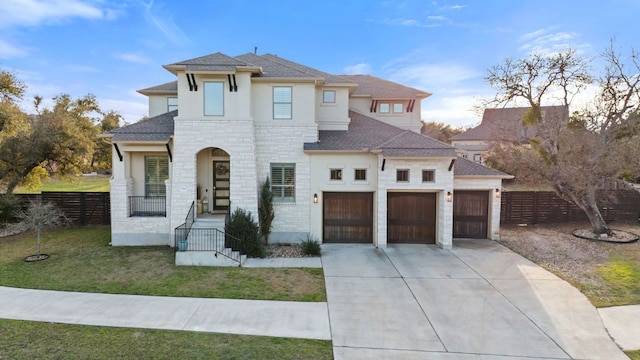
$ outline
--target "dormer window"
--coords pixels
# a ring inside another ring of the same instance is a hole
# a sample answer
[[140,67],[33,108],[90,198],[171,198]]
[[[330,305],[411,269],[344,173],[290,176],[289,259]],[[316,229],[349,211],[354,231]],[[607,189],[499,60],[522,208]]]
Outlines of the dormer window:
[[176,97],[168,97],[167,100],[167,111],[170,112],[178,109],[178,98]]
[[336,99],[336,95],[335,90],[324,90],[323,93],[323,103],[335,103]]
[[393,113],[403,113],[404,111],[404,104],[402,103],[394,103],[393,106]]
[[390,103],[380,103],[379,106],[379,113],[389,113],[390,111]]

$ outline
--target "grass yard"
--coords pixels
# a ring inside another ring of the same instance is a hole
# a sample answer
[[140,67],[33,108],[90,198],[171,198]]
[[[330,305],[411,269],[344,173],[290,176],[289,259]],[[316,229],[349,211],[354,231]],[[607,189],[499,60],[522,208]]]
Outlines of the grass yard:
[[10,320],[0,320],[0,334],[11,334],[11,336],[0,336],[0,359],[332,359],[332,346],[330,341],[296,339],[175,331],[142,329],[99,327]]
[[33,190],[23,187],[19,187],[14,190],[14,193],[19,194],[28,194],[39,193],[43,191],[60,192],[109,192],[110,188],[109,179],[110,181],[110,176],[99,175],[101,176],[78,176],[67,179],[47,178],[42,181],[42,186]]
[[640,360],[640,350],[636,350],[638,351],[629,351],[625,352],[628,357],[632,360]]
[[240,299],[283,300],[288,301],[326,301],[326,296],[322,269],[274,268],[269,269],[251,268],[176,267],[174,263],[174,250],[168,247],[109,247],[110,231],[108,227],[86,227],[54,230],[42,234],[42,252],[50,255],[49,259],[34,263],[24,263],[23,258],[35,252],[36,242],[34,234],[28,233],[0,239],[0,285],[25,288],[122,294]]

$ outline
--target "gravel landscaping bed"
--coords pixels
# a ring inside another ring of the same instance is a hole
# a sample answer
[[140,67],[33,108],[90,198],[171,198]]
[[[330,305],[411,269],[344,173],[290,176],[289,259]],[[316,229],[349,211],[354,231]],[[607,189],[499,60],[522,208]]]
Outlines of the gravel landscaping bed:
[[293,258],[301,258],[307,256],[303,252],[301,247],[296,244],[273,244],[266,246],[267,252],[267,257],[270,258],[284,257]]
[[[616,243],[601,241],[586,240],[572,235],[575,230],[589,228],[589,223],[570,223],[566,224],[545,224],[524,226],[506,225],[501,226],[501,238],[499,242],[537,264],[579,287],[584,292],[597,297],[606,298],[607,284],[597,271],[598,267],[607,263],[612,252],[628,251],[635,252],[640,252],[640,243]],[[614,227],[618,229],[636,234],[640,231],[640,226],[635,223],[616,223]]]

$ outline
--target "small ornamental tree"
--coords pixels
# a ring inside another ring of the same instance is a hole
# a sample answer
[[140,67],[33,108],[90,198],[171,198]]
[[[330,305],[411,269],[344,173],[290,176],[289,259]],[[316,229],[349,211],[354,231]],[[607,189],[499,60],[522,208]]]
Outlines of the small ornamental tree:
[[38,201],[34,201],[29,204],[27,209],[21,212],[18,216],[20,220],[20,225],[26,230],[35,230],[37,235],[36,254],[28,258],[33,258],[33,260],[42,260],[47,258],[48,256],[41,255],[40,251],[41,247],[41,232],[44,230],[68,224],[68,219],[52,202],[44,203]]
[[258,211],[259,223],[259,229],[260,233],[264,239],[266,245],[268,245],[269,236],[271,232],[273,219],[274,219],[275,215],[273,207],[273,194],[271,190],[270,181],[268,176],[261,186],[261,191],[260,195]]
[[229,240],[225,243],[225,247],[229,247],[234,250],[238,250],[249,257],[258,258],[262,258],[266,257],[266,250],[259,237],[260,237],[258,225],[254,220],[250,211],[246,211],[238,207],[232,214],[230,218],[229,223],[225,225],[225,232],[242,242],[239,244]]

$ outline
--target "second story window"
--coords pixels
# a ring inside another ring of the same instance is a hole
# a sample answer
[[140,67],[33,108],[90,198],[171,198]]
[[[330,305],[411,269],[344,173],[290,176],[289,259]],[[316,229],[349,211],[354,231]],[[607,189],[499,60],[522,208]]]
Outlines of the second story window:
[[396,175],[396,181],[400,183],[401,182],[409,182],[409,170],[407,169],[398,169]]
[[324,90],[323,93],[323,103],[335,103],[336,99],[335,100],[335,95],[336,95],[334,90]]
[[204,82],[204,115],[209,116],[224,116],[224,82]]
[[393,106],[393,113],[400,113],[404,112],[404,105],[401,103],[394,103]]
[[274,86],[273,89],[273,119],[292,119],[292,87],[288,86]]
[[367,175],[366,177],[367,170],[365,169],[355,169],[354,174],[354,180],[357,181],[366,181],[367,179]]
[[176,97],[168,97],[167,100],[167,111],[170,112],[178,109],[178,98]]
[[379,106],[379,113],[389,113],[390,111],[390,104],[388,103],[380,103]]

